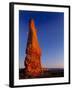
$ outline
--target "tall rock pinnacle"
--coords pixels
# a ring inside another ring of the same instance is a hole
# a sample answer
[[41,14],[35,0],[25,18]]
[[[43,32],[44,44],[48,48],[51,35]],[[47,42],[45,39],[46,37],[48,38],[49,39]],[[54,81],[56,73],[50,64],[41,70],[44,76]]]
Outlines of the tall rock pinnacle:
[[35,26],[34,21],[35,20],[31,19],[29,21],[29,30],[27,44],[26,51],[26,55],[24,63],[25,67],[25,73],[27,77],[35,77],[40,76],[41,72],[41,68],[42,70],[41,65],[41,51],[38,41],[37,35],[37,31]]

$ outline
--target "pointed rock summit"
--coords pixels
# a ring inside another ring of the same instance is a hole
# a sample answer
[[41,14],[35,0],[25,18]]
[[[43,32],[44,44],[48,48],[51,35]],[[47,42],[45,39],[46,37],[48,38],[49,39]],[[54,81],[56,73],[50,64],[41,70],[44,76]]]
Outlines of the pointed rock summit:
[[34,21],[35,20],[31,19],[29,21],[29,28],[28,37],[26,49],[26,55],[24,63],[25,67],[25,73],[27,77],[35,77],[40,76],[42,71],[41,62],[41,49],[39,45],[37,36],[37,32]]

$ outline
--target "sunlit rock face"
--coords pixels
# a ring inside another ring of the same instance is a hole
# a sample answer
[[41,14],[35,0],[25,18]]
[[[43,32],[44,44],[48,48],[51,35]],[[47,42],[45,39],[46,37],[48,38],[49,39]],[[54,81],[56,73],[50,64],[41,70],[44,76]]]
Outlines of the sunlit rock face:
[[38,42],[37,35],[37,31],[35,26],[34,21],[35,20],[31,19],[29,21],[29,30],[27,44],[26,51],[26,55],[24,63],[25,67],[25,73],[27,77],[35,77],[40,76],[42,71],[41,64],[41,50]]

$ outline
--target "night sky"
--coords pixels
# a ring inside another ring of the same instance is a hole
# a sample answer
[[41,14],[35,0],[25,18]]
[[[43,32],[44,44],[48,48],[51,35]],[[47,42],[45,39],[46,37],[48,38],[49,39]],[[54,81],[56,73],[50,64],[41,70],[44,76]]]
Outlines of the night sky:
[[29,19],[32,18],[34,19],[36,28],[37,29],[37,33],[39,44],[41,48],[42,52],[41,61],[42,66],[48,68],[63,68],[64,66],[64,13],[60,12],[48,12],[32,11],[24,11],[20,10],[19,13],[19,68],[24,68],[24,62],[26,54],[25,53],[27,41],[29,28],[28,23],[29,25]]

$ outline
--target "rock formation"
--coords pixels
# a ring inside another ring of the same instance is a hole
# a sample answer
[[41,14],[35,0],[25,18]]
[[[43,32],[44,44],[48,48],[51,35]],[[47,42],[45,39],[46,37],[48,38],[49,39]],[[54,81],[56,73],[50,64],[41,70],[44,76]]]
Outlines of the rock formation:
[[25,67],[25,73],[27,77],[36,77],[40,76],[42,71],[41,64],[41,50],[38,42],[37,35],[37,31],[35,26],[34,21],[35,20],[31,19],[29,21],[29,30],[27,44],[26,51],[26,55],[24,63]]

